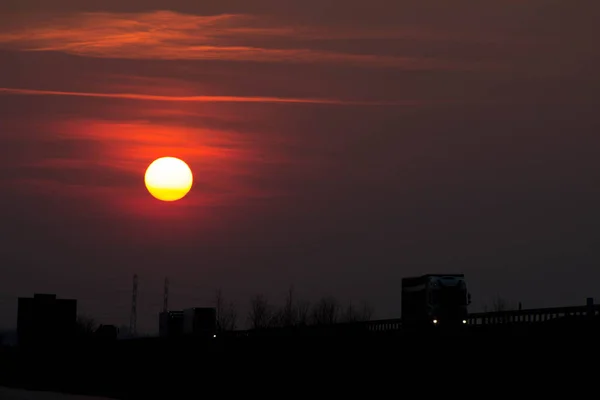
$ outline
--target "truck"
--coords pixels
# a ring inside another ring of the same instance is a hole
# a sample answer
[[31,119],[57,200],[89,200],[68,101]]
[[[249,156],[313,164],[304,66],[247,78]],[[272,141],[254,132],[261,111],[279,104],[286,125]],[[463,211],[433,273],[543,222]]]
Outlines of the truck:
[[401,313],[402,329],[436,328],[436,329],[460,327],[467,324],[468,306],[471,302],[471,297],[468,291],[464,274],[428,274],[420,276],[402,278]]

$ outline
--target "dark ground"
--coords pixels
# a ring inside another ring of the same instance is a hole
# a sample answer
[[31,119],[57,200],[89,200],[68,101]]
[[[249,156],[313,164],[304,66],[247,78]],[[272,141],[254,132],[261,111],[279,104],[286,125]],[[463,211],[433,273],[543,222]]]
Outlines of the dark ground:
[[[206,397],[200,394],[219,393],[219,397],[232,397],[236,391],[248,393],[279,393],[278,385],[295,388],[320,391],[324,384],[352,393],[354,387],[389,384],[403,367],[415,368],[421,364],[439,374],[463,373],[470,376],[483,366],[472,367],[474,360],[492,354],[494,359],[502,358],[513,352],[522,355],[533,351],[543,342],[555,348],[565,345],[572,347],[594,342],[600,338],[600,325],[597,320],[570,319],[529,326],[504,326],[472,328],[459,334],[404,334],[390,333],[370,334],[332,330],[310,335],[275,335],[273,331],[249,337],[228,337],[222,334],[218,338],[165,340],[157,338],[100,342],[87,342],[59,348],[22,350],[15,348],[3,348],[0,353],[0,386],[111,397],[118,399],[158,399],[173,400]],[[338,387],[339,379],[334,376],[344,371],[361,376],[359,380],[351,380]]]

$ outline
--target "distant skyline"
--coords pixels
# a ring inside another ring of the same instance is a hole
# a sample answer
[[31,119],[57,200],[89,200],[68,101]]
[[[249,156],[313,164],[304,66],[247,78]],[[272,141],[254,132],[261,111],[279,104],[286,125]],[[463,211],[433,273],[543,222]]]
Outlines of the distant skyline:
[[[16,298],[45,292],[79,300],[80,311],[105,323],[129,324],[132,274],[140,274],[138,330],[157,331],[164,276],[170,276],[172,308],[207,305],[218,288],[237,305],[242,323],[252,294],[264,294],[274,303],[281,303],[290,284],[306,301],[330,294],[344,303],[366,300],[375,308],[375,319],[400,317],[400,280],[404,276],[435,272],[466,273],[473,298],[473,309],[480,310],[497,295],[527,307],[585,304],[585,297],[600,299],[600,189],[600,94],[599,3],[591,1],[518,1],[366,0],[284,2],[272,0],[227,0],[205,4],[191,0],[54,0],[10,0],[0,2],[0,222],[0,328],[16,326]],[[186,160],[195,175],[192,190],[182,201],[167,204],[156,201],[144,188],[144,171],[154,158],[171,155]]]

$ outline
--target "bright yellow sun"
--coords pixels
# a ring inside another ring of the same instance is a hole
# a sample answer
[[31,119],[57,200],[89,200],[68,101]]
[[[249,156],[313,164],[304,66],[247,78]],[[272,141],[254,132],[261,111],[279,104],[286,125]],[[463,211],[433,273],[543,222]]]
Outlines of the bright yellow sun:
[[190,191],[193,181],[192,171],[186,163],[178,158],[170,157],[162,157],[152,162],[147,169],[145,175],[145,185],[150,194],[161,201],[174,201],[182,199]]

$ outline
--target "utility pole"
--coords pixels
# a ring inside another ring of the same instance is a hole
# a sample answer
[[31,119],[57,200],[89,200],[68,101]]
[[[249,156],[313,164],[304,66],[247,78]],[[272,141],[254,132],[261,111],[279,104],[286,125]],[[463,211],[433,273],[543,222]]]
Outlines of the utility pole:
[[133,278],[132,297],[131,307],[130,324],[130,334],[133,336],[137,336],[137,304],[138,282],[138,275],[134,274]]
[[163,303],[163,312],[167,312],[168,311],[168,307],[169,287],[169,281],[168,277],[165,277],[164,284]]

